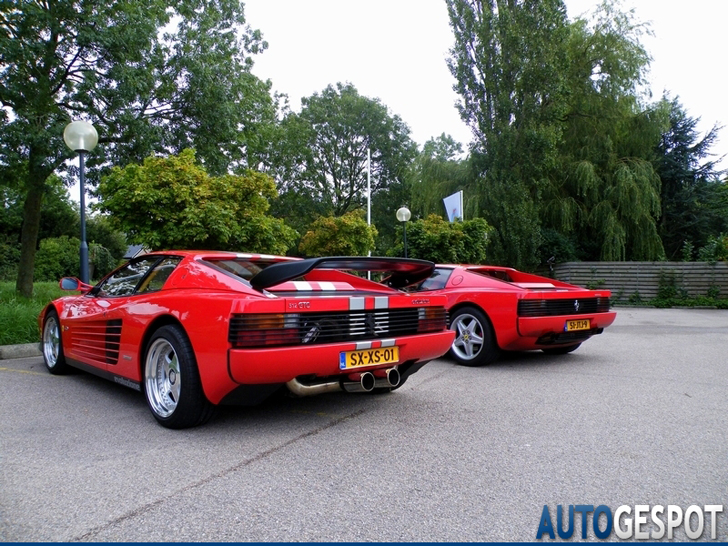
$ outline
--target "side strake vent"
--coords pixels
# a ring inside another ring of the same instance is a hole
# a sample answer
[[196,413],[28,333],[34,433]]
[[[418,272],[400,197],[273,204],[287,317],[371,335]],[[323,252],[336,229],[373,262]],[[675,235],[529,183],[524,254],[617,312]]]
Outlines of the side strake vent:
[[579,315],[601,313],[608,312],[610,308],[610,298],[606,297],[597,297],[593,298],[544,299],[523,299],[518,301],[518,315],[522,317],[533,317],[567,315]]
[[97,362],[114,365],[118,363],[122,323],[121,319],[105,321],[96,321],[83,323],[73,329],[73,333],[71,337],[71,344],[75,352],[84,357]]
[[229,340],[234,347],[261,347],[275,345],[320,344],[350,341],[376,340],[382,338],[445,330],[447,323],[447,313],[444,307],[422,307],[381,310],[291,314],[236,314],[231,317],[229,331]]

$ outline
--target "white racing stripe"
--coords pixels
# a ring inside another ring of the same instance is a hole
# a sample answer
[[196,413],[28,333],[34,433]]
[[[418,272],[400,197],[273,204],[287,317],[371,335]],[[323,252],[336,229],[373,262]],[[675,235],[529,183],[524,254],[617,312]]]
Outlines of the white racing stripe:
[[298,291],[312,291],[313,289],[310,283],[305,281],[294,281],[293,284]]

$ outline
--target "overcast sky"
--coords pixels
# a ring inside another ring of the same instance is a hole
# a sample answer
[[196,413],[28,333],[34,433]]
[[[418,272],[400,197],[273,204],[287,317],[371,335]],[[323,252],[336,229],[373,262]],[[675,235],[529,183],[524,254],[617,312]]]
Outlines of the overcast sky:
[[[470,131],[460,120],[454,105],[458,97],[452,89],[454,81],[445,64],[453,40],[444,0],[245,0],[246,18],[252,28],[261,30],[270,48],[255,58],[254,74],[264,79],[271,79],[275,91],[288,94],[293,111],[300,111],[300,99],[321,91],[329,84],[349,81],[365,96],[378,99],[411,127],[413,139],[420,144],[444,132],[466,145],[471,139]],[[624,0],[623,8],[634,8],[638,19],[650,23],[655,36],[644,38],[645,47],[653,58],[649,78],[654,99],[659,99],[665,90],[678,97],[690,116],[701,118],[700,131],[708,131],[715,123],[728,126],[728,78],[726,74],[726,22],[728,18],[728,0]],[[565,0],[570,18],[591,11],[597,4],[597,0]],[[728,130],[726,126],[713,150],[718,155],[728,155]],[[720,166],[728,169],[728,158]]]

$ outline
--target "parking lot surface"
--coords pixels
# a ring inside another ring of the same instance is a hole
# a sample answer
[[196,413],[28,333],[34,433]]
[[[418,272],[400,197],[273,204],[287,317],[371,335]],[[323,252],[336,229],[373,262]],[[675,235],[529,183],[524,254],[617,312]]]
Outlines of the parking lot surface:
[[[555,519],[557,505],[607,505],[614,511],[619,505],[728,505],[728,357],[728,310],[619,308],[615,324],[571,354],[553,357],[539,352],[511,355],[486,368],[465,368],[443,358],[428,364],[399,390],[388,395],[334,394],[302,399],[276,398],[254,408],[223,408],[206,426],[184,431],[169,431],[157,425],[138,392],[81,372],[61,377],[48,375],[40,357],[0,361],[0,541],[535,541],[544,504]],[[728,541],[728,513],[718,515],[717,540]],[[582,532],[577,518],[575,538]]]

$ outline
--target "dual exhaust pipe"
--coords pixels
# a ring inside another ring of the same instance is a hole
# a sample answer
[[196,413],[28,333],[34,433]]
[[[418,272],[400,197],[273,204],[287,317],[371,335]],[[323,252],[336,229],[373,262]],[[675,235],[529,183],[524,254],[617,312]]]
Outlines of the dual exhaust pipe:
[[395,368],[388,368],[390,369],[377,370],[370,372],[355,373],[348,376],[349,381],[341,381],[341,387],[348,392],[370,392],[376,388],[392,388],[399,385],[401,378],[399,371]]
[[345,380],[314,384],[310,385],[303,383],[296,378],[289,381],[286,384],[289,390],[294,394],[298,396],[306,396],[315,395],[343,390],[350,393],[363,392],[370,392],[377,388],[393,388],[399,386],[402,377],[396,367],[388,369],[375,370],[372,372],[365,372],[349,374]]

